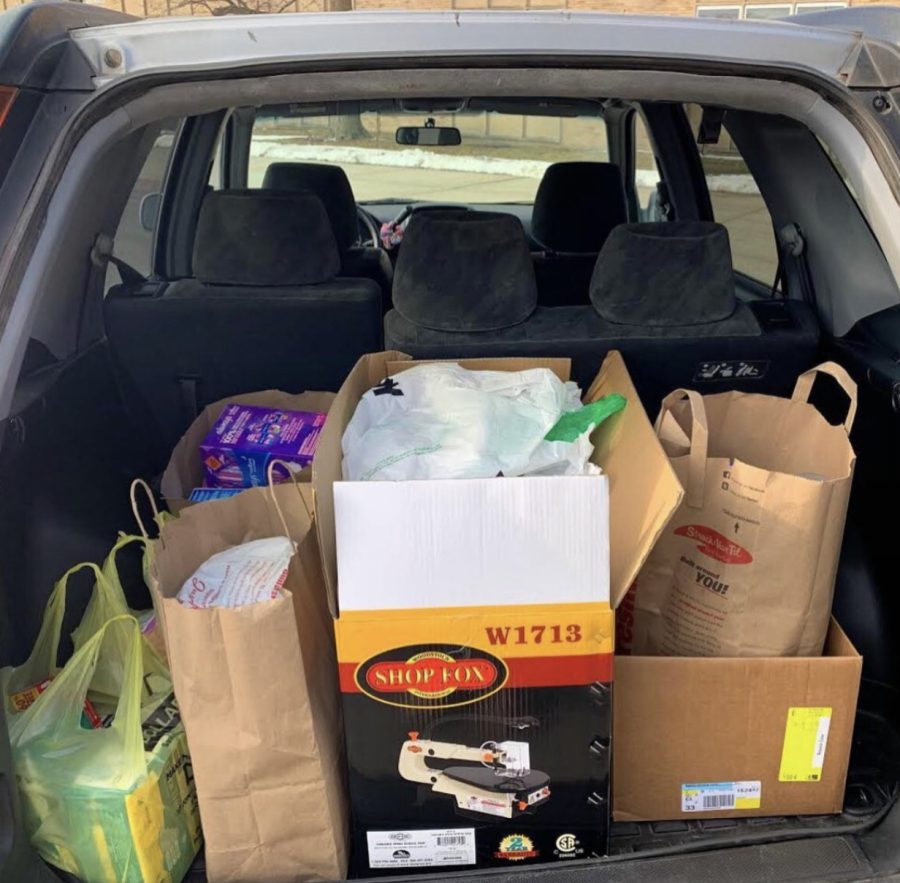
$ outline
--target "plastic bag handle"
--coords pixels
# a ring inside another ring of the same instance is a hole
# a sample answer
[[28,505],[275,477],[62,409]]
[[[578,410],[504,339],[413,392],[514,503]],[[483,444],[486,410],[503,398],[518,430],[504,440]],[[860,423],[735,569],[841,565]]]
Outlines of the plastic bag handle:
[[115,543],[111,548],[105,560],[107,562],[117,563],[117,557],[119,552],[133,543],[139,542],[146,547],[148,539],[142,535],[128,534],[120,532]]
[[826,374],[836,381],[847,396],[849,400],[848,412],[842,424],[845,430],[849,434],[852,428],[858,405],[858,388],[856,383],[842,366],[832,361],[827,361],[805,372],[798,377],[791,399],[793,401],[808,402],[815,378],[819,374]]
[[708,447],[708,423],[703,398],[698,392],[684,389],[676,389],[663,399],[660,412],[656,423],[656,432],[659,434],[665,414],[670,412],[673,406],[685,398],[688,400],[692,419],[688,476],[688,486],[685,490],[687,505],[692,508],[702,508],[705,496],[704,490]]
[[[151,542],[142,536],[120,533],[116,542],[107,555],[101,568],[101,572],[107,582],[111,595],[121,604],[123,613],[130,613],[136,616],[140,611],[132,610],[128,603],[118,570],[117,561],[117,555],[126,547],[134,543],[140,543],[144,548],[146,554]],[[155,648],[149,641],[144,641],[144,674],[161,672],[168,677],[169,672],[168,665]],[[161,538],[159,542],[164,545]]]
[[107,631],[114,624],[125,622],[130,624],[129,647],[125,663],[115,717],[109,728],[118,732],[121,736],[123,749],[121,761],[111,773],[122,773],[126,779],[142,769],[146,773],[141,730],[141,693],[143,680],[141,634],[138,622],[132,615],[121,614],[110,619],[75,652],[38,701],[13,719],[11,730],[13,745],[19,745],[50,730],[67,729],[89,737],[89,733],[80,726],[81,714]]
[[292,541],[296,553],[298,544],[292,539],[286,518],[275,494],[274,469],[276,465],[284,466],[287,470],[292,483],[312,524],[314,517],[313,513],[310,509],[301,491],[290,464],[286,461],[275,459],[268,464],[267,470],[268,490],[270,499],[277,513],[285,532],[284,536]]
[[107,593],[107,600],[111,600],[114,594],[99,567],[94,562],[84,562],[72,567],[61,576],[55,584],[46,607],[40,629],[32,651],[20,670],[35,682],[51,674],[56,667],[66,607],[68,583],[70,577],[85,568],[95,572],[95,592]]
[[[133,514],[141,535],[143,539],[149,541],[150,537],[140,513],[137,498],[137,489],[142,490],[149,501],[151,509],[153,513],[154,521],[159,528],[160,520],[160,513],[153,493],[147,482],[139,478],[133,481],[130,487],[130,499]],[[161,545],[165,549],[165,544],[160,535],[159,540]]]

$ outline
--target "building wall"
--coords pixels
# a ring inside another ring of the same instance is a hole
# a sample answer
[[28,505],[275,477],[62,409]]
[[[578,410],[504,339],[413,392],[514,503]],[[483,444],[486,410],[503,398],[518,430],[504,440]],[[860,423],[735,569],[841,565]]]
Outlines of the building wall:
[[[694,0],[352,0],[354,9],[463,10],[504,9],[509,10],[567,9],[574,11],[589,10],[622,13],[694,16],[698,7],[737,7],[743,10],[754,7],[800,5],[813,0],[784,0],[780,2],[774,0]],[[319,11],[344,5],[338,0],[93,0],[96,4],[144,17],[153,17],[171,15],[201,15],[256,12],[294,12]],[[23,4],[29,0],[0,0],[0,9],[4,10]],[[886,2],[886,0],[849,0],[849,5],[867,5]]]

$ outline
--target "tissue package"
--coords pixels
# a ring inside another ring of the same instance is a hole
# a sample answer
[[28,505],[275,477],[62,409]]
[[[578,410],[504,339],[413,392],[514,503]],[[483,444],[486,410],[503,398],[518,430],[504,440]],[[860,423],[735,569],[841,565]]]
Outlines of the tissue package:
[[[324,413],[300,412],[245,405],[231,404],[226,406],[200,447],[205,486],[219,488],[241,488],[267,485],[267,466],[275,459],[290,464],[291,470],[298,471],[311,464],[319,434],[326,418]],[[276,482],[289,479],[288,470],[278,464],[274,474]]]

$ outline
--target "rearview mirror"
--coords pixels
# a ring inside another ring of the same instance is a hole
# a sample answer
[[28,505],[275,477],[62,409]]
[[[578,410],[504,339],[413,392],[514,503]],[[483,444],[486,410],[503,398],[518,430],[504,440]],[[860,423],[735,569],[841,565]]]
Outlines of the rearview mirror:
[[145,195],[141,200],[139,206],[139,219],[140,225],[145,231],[154,232],[161,202],[162,193],[158,192],[152,192]]
[[396,129],[396,143],[411,146],[457,146],[461,144],[461,134],[459,129],[454,127],[420,126],[404,126]]

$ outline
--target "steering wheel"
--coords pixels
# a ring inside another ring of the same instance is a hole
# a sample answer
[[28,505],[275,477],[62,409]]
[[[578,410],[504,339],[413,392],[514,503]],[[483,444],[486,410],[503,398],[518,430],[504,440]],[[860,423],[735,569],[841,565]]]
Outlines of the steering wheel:
[[451,211],[468,212],[472,210],[467,207],[456,204],[436,203],[416,203],[407,205],[393,220],[382,225],[380,232],[380,244],[387,250],[397,249],[402,241],[403,233],[413,215],[421,212],[434,211]]
[[357,205],[358,226],[360,227],[360,232],[365,231],[365,236],[361,235],[359,245],[363,247],[381,247],[381,243],[379,233],[380,224],[377,219],[361,206]]

